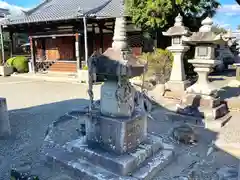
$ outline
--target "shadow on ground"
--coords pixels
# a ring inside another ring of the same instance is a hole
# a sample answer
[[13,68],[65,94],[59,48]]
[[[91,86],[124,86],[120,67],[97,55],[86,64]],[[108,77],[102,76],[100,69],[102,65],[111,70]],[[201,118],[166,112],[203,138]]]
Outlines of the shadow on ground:
[[[204,180],[209,180],[205,176],[212,176],[215,175],[217,170],[224,165],[235,165],[239,162],[237,159],[221,151],[217,151],[207,157],[206,156],[209,146],[212,141],[216,139],[217,135],[216,133],[206,130],[200,125],[195,123],[195,117],[182,116],[170,111],[159,105],[153,109],[152,116],[148,122],[148,132],[158,136],[162,137],[164,142],[174,144],[176,147],[176,157],[173,163],[163,170],[156,179],[171,179],[175,176],[188,174],[195,170],[197,175],[202,176]],[[12,137],[7,140],[0,140],[0,179],[9,179],[10,168],[15,166],[24,165],[25,169],[27,167],[32,174],[39,175],[40,180],[47,180],[60,174],[58,170],[49,168],[44,165],[41,155],[41,146],[43,142],[44,136],[48,126],[61,116],[68,112],[75,110],[79,110],[87,106],[89,101],[85,99],[74,99],[65,101],[42,105],[24,109],[20,109],[9,111],[12,130]],[[188,123],[198,135],[198,143],[195,145],[187,145],[176,142],[171,135],[173,128],[186,123]]]
[[[42,145],[45,133],[49,125],[54,121],[67,112],[83,108],[87,105],[89,101],[85,99],[74,99],[70,100],[41,105],[23,109],[18,109],[9,111],[10,120],[12,131],[12,135],[9,139],[5,140],[0,140],[0,179],[6,180],[9,179],[9,171],[11,166],[17,166],[20,164],[26,164],[23,166],[29,166],[33,173],[46,175],[51,174],[51,171],[43,167],[41,163],[39,158],[41,145]],[[44,180],[47,178],[43,177]]]
[[222,88],[221,87],[221,91],[219,91],[219,96],[220,96],[222,100],[227,99],[233,98],[235,97],[239,97],[240,95],[240,88],[238,87],[233,87],[227,86]]
[[233,69],[229,69],[222,71],[224,72],[214,72],[209,75],[213,76],[222,76],[231,77],[235,77],[236,75],[236,69],[232,68]]

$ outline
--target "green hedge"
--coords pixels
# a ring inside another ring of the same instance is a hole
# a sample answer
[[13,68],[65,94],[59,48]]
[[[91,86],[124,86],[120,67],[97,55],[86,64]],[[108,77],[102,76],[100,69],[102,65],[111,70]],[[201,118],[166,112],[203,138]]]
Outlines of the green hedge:
[[146,80],[150,79],[153,77],[155,77],[157,82],[155,83],[164,83],[168,81],[170,77],[171,70],[173,61],[173,56],[171,52],[167,50],[161,49],[155,49],[154,52],[148,53],[144,53],[139,57],[140,61],[143,60],[147,61],[148,63],[148,70],[145,75]]
[[26,57],[22,56],[19,56],[15,57],[8,59],[6,63],[8,67],[9,66],[10,66],[14,68],[14,70],[20,73],[27,73],[29,71],[28,66],[28,59]]

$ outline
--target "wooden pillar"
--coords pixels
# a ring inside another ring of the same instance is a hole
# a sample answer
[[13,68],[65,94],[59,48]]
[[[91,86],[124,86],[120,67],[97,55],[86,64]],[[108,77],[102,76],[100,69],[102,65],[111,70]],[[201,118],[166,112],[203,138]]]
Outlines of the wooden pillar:
[[13,57],[14,46],[13,37],[13,32],[10,31],[10,35],[9,33],[10,37],[10,57]]
[[46,60],[46,49],[45,38],[42,38],[41,41],[41,46],[42,50],[41,48],[42,52],[42,56],[43,60]]
[[98,26],[99,26],[100,38],[100,47],[101,51],[99,52],[103,53],[104,51],[104,41],[103,30],[102,23],[99,23]]
[[96,36],[95,29],[95,25],[96,24],[92,23],[92,41],[93,47],[92,48],[94,53],[96,50],[96,41],[95,40]]
[[77,71],[81,69],[82,67],[81,61],[80,46],[81,43],[79,33],[76,33],[75,36],[75,52],[77,64]]
[[1,40],[1,48],[2,60],[2,64],[6,63],[5,62],[5,57],[4,44],[3,33],[3,29],[1,25],[0,26],[0,34],[1,38],[0,36]]
[[33,42],[35,42],[33,38],[31,37],[29,37],[30,42],[31,56],[31,62],[32,70],[35,74],[37,70],[36,67],[36,58],[35,47],[35,43]]
[[87,21],[86,16],[83,17],[84,29],[84,38],[85,52],[85,62],[87,65],[88,57],[88,43],[87,38],[88,40],[87,31]]

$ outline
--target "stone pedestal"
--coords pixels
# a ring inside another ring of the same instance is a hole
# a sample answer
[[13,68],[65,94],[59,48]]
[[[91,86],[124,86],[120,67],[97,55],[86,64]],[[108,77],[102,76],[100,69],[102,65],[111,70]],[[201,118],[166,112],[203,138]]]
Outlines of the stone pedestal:
[[218,89],[216,88],[209,82],[208,77],[209,74],[215,66],[222,62],[215,59],[215,50],[216,44],[221,44],[219,43],[224,42],[221,38],[221,36],[216,36],[211,30],[213,22],[210,18],[206,18],[202,23],[203,26],[199,29],[199,32],[193,33],[193,35],[186,39],[186,42],[196,44],[195,53],[194,59],[187,61],[194,65],[194,70],[198,75],[198,79],[196,83],[186,89],[186,94],[183,98],[181,102],[180,106],[177,111],[180,113],[195,116],[200,116],[204,119],[205,127],[213,131],[218,131],[230,118],[226,104],[221,103],[218,94]]
[[183,61],[183,57],[184,53],[190,48],[187,46],[173,46],[166,48],[173,53],[174,59],[171,74],[170,79],[166,84],[167,89],[173,92],[181,92],[183,93],[186,89],[186,88],[190,86],[190,83],[186,78]]
[[81,179],[89,179],[104,180],[108,179],[121,180],[135,180],[152,179],[156,174],[158,172],[168,165],[173,159],[174,155],[174,150],[173,146],[163,143],[161,138],[149,135],[144,143],[140,144],[138,148],[134,150],[129,153],[125,153],[121,155],[117,155],[108,151],[106,151],[98,146],[90,147],[86,141],[85,137],[80,138],[67,143],[63,146],[53,147],[45,149],[46,156],[49,163],[62,167],[66,170],[72,175],[77,176]]
[[217,96],[217,91],[218,91],[209,81],[208,76],[212,69],[214,67],[221,62],[217,60],[212,60],[196,59],[192,59],[194,60],[189,60],[188,62],[193,64],[194,68],[194,71],[197,72],[198,76],[198,78],[197,82],[193,85],[186,89],[186,92],[189,93],[200,94],[210,96]]
[[10,126],[9,117],[7,106],[6,98],[0,98],[0,138],[4,138],[10,135],[11,135],[11,130]]
[[211,85],[208,79],[208,75],[211,69],[218,62],[214,60],[190,60],[188,61],[194,64],[195,70],[198,74],[198,79],[196,83],[188,88],[187,87],[186,94],[182,99],[180,106],[177,111],[182,114],[200,116],[204,119],[205,127],[209,129],[214,131],[218,131],[231,117],[228,113],[228,109],[226,104],[222,104],[218,95],[218,89]]
[[140,144],[146,140],[147,134],[147,119],[146,114],[140,112],[136,112],[130,117],[120,118],[122,117],[115,118],[104,116],[102,116],[99,114],[92,118],[97,119],[96,123],[89,121],[86,122],[87,138],[88,144],[92,146],[99,145],[105,150],[113,152],[117,154],[121,154],[132,151],[137,148]]

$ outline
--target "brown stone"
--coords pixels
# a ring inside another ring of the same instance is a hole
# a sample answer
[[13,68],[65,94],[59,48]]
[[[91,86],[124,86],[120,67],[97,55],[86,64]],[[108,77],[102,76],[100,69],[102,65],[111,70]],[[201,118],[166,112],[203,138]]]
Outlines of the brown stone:
[[214,108],[220,105],[221,102],[219,97],[217,98],[209,97],[211,96],[205,97],[200,95],[192,94],[188,94],[182,99],[182,103],[185,105],[196,107],[205,107]]
[[177,92],[169,91],[165,91],[164,96],[165,98],[178,99],[180,100],[184,94],[183,92]]

